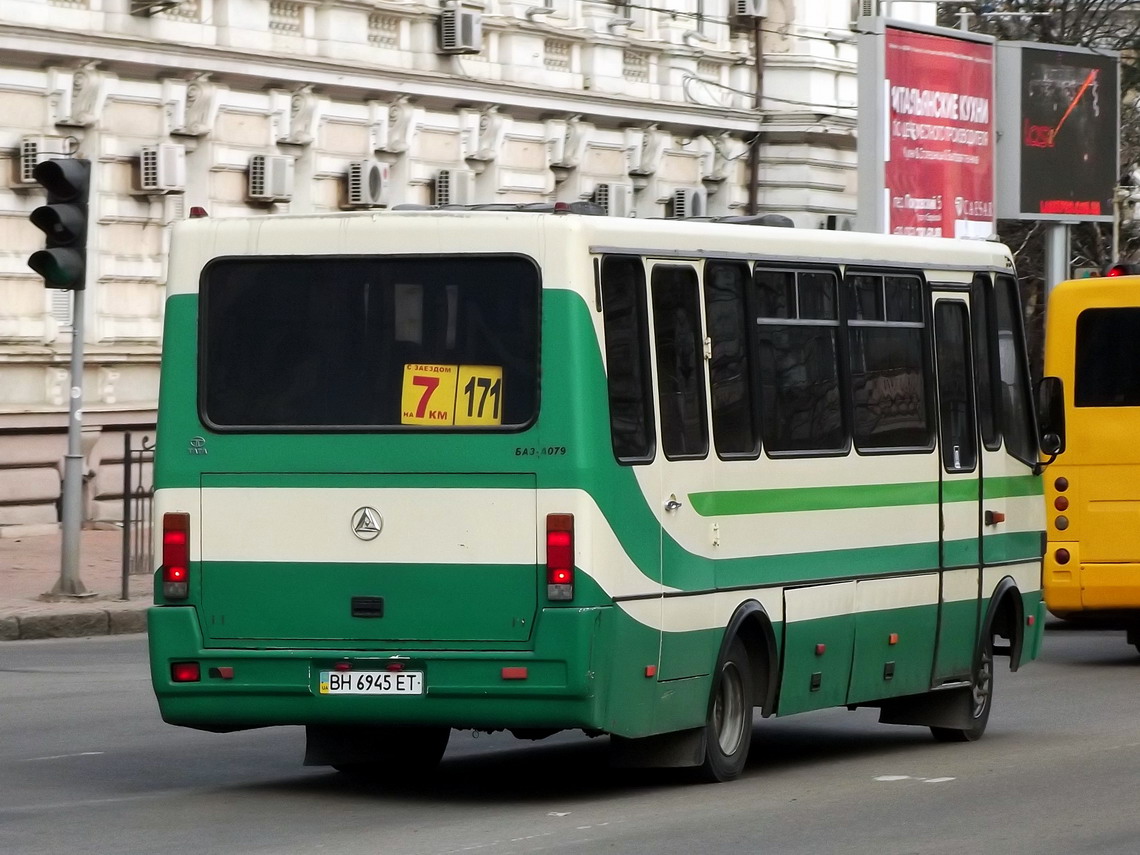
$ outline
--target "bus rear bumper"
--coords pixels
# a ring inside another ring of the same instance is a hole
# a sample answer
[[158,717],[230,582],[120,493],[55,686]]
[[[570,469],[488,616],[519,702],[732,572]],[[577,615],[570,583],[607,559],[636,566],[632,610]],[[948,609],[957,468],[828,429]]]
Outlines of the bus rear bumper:
[[1070,568],[1046,564],[1046,599],[1050,611],[1063,617],[1086,615],[1091,618],[1101,615],[1106,618],[1119,618],[1136,611],[1135,617],[1140,617],[1140,564],[1081,564]]
[[[282,725],[337,724],[444,725],[459,728],[571,728],[600,729],[603,718],[591,655],[609,608],[548,609],[542,614],[539,637],[532,649],[504,651],[304,649],[294,646],[273,648],[206,648],[193,607],[157,606],[148,611],[151,680],[163,719],[171,724],[218,732]],[[336,670],[338,665],[357,672],[416,671],[423,673],[423,694],[328,694],[321,691],[321,674]],[[177,663],[198,663],[198,681],[174,682],[171,667]],[[557,640],[557,656],[544,649],[543,638]]]

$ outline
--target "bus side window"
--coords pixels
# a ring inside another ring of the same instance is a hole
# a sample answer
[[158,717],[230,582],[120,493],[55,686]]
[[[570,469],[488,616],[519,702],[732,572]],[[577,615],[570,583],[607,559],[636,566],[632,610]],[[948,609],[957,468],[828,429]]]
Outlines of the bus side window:
[[647,312],[646,307],[644,269],[640,258],[609,256],[602,261],[601,284],[611,438],[614,455],[621,463],[643,463],[652,461],[655,453],[654,422],[650,383]]
[[993,355],[995,347],[996,335],[993,323],[993,293],[988,275],[979,274],[974,277],[971,289],[971,314],[973,326],[973,346],[975,366],[975,379],[978,419],[982,441],[986,449],[994,451],[1000,448],[1001,440],[998,417],[1000,402],[995,393],[999,383],[996,374],[997,365]]
[[708,334],[712,343],[710,366],[711,402],[713,433],[717,453],[722,457],[741,458],[755,458],[759,453],[759,439],[748,338],[746,302],[746,285],[751,275],[745,263],[708,261],[704,271],[704,288]]
[[923,286],[918,276],[893,274],[857,273],[847,275],[849,352],[854,421],[853,432],[856,449],[863,450],[913,448],[930,448],[932,437],[924,339]]
[[1015,279],[1000,274],[995,281],[995,315],[998,339],[998,354],[1003,432],[1008,453],[1027,464],[1035,465],[1037,456],[1037,446],[1028,376],[1028,367],[1021,322],[1019,291]]
[[699,458],[706,456],[708,451],[708,430],[705,399],[703,340],[700,319],[700,303],[696,270],[688,265],[659,265],[653,268],[652,284],[655,345],[663,451],[668,459]]
[[757,365],[761,394],[760,406],[763,443],[767,452],[844,452],[848,442],[839,389],[839,325],[837,303],[837,277],[829,271],[803,271],[756,268],[754,278],[757,307],[756,330]]

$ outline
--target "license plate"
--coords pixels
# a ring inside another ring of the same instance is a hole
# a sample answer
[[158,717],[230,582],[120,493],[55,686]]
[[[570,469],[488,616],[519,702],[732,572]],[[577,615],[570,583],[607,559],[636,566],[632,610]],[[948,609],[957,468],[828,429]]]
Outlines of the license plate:
[[350,672],[322,671],[320,675],[319,693],[324,694],[407,695],[423,695],[423,673],[414,671],[381,672],[369,671]]

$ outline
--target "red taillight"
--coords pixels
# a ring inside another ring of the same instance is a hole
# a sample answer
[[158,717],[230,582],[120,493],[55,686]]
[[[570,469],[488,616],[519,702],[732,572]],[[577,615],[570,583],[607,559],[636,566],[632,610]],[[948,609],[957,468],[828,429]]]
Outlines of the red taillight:
[[1062,548],[1058,548],[1055,552],[1055,559],[1058,565],[1064,565],[1068,563],[1071,557],[1069,550]]
[[573,514],[548,514],[546,533],[548,599],[564,601],[573,599],[574,562]]
[[201,670],[199,662],[176,662],[171,664],[171,680],[178,683],[195,682],[200,681]]
[[189,513],[167,513],[163,515],[162,550],[163,595],[169,599],[185,599],[188,595],[189,569]]
[[1054,507],[1059,511],[1063,511],[1068,510],[1069,502],[1066,496],[1057,496],[1054,501]]

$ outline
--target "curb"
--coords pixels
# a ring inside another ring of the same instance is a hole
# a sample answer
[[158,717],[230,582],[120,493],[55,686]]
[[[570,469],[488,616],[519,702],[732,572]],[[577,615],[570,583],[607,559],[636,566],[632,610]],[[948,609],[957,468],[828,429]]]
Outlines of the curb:
[[119,607],[78,611],[0,615],[0,641],[32,640],[126,634],[146,633],[148,603],[124,604]]

